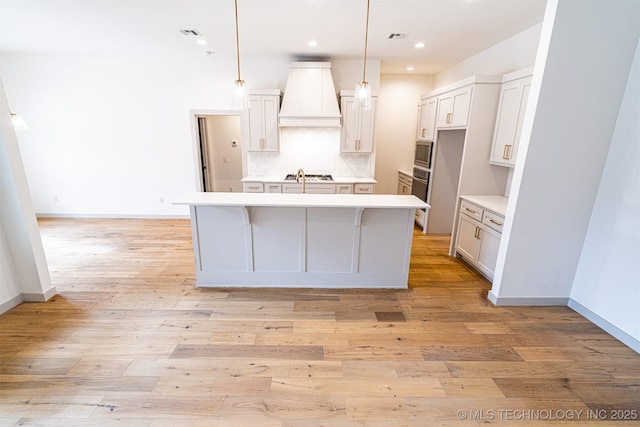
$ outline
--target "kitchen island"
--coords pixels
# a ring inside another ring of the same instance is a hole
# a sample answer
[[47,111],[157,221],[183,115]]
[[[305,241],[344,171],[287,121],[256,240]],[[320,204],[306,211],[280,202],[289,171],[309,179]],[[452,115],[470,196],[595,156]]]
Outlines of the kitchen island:
[[189,205],[195,258],[197,287],[313,287],[336,288],[407,288],[415,209],[430,207],[415,196],[393,195],[231,193],[230,193],[194,193],[174,204]]

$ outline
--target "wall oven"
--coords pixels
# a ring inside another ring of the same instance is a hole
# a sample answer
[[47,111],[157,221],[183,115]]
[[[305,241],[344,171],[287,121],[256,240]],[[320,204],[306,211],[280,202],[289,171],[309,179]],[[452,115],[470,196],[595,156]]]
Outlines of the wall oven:
[[433,142],[431,141],[417,141],[416,143],[414,159],[414,165],[427,169],[431,169],[431,162]]
[[416,196],[421,200],[426,202],[429,183],[430,172],[423,168],[419,167],[414,167],[413,170],[412,191],[412,195]]

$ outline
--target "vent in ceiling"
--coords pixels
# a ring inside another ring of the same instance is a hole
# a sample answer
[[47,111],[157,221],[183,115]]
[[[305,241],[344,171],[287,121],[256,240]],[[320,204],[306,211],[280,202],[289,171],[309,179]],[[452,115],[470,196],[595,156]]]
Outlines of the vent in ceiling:
[[201,33],[194,29],[181,29],[179,30],[183,35],[192,36],[201,36]]
[[407,37],[408,35],[408,33],[391,33],[390,35],[389,33],[388,39],[396,40],[397,39],[403,39]]

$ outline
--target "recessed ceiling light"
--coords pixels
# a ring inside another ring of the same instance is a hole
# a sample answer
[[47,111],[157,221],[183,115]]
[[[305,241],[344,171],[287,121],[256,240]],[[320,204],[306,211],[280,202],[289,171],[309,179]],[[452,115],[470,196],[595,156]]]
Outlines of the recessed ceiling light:
[[203,52],[205,56],[210,56],[214,54],[216,52],[210,51],[205,51]]
[[318,42],[314,40],[312,40],[307,43],[307,45],[310,47],[316,47],[318,46]]
[[406,71],[414,71],[415,69],[415,67],[413,66],[408,66],[407,68],[406,66]]
[[425,44],[424,42],[419,42],[415,43],[414,47],[417,48],[422,48],[426,45]]
[[204,39],[198,39],[196,43],[199,45],[200,45],[204,46],[208,44],[208,42]]

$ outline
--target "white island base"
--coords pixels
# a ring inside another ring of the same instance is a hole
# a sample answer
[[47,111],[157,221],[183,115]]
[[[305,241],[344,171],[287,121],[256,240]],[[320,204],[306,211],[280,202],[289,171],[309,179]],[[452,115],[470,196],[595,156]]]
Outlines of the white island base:
[[176,203],[190,206],[197,283],[198,287],[290,287],[339,288],[407,288],[415,209],[430,207],[414,196],[239,193],[196,193]]

